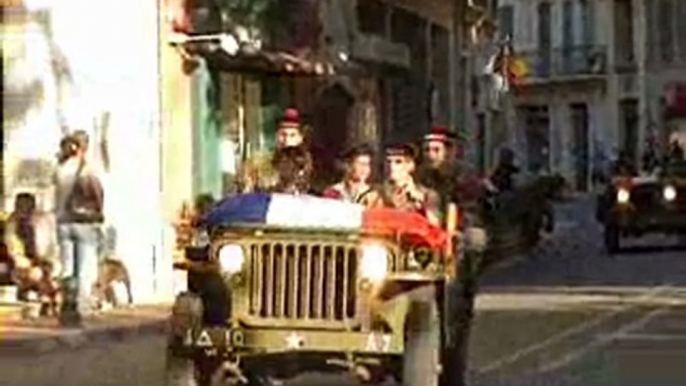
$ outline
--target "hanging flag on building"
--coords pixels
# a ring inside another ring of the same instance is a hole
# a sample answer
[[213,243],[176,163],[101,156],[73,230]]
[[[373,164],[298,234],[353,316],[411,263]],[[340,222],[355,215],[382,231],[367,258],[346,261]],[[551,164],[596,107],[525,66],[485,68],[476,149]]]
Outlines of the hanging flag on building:
[[491,76],[493,88],[492,91],[496,93],[496,100],[499,100],[500,95],[508,92],[522,80],[529,72],[528,66],[525,61],[516,54],[510,37],[508,36],[504,41],[500,43],[497,50],[489,59],[484,69],[484,73]]

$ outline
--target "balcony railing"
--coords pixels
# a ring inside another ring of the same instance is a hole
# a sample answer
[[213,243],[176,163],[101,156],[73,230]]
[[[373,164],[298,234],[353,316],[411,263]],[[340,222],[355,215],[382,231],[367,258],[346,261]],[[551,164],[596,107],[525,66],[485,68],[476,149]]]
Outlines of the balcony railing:
[[607,53],[605,47],[601,46],[574,46],[572,47],[550,49],[549,51],[540,51],[542,50],[518,52],[518,56],[528,65],[528,71],[524,78],[530,79],[571,80],[581,77],[596,76],[604,75],[607,70],[607,62],[606,64]]

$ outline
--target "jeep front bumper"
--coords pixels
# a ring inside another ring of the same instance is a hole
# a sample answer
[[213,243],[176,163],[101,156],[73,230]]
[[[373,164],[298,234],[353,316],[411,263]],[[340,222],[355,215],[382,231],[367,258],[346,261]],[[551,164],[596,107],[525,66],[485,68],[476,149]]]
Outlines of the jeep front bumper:
[[205,353],[229,352],[243,357],[257,355],[262,355],[313,352],[329,353],[333,352],[348,353],[362,355],[388,355],[401,354],[403,350],[403,342],[402,335],[394,335],[389,333],[373,332],[359,332],[332,330],[328,331],[243,328],[209,327],[189,328],[178,338],[175,350],[180,354],[194,355]]

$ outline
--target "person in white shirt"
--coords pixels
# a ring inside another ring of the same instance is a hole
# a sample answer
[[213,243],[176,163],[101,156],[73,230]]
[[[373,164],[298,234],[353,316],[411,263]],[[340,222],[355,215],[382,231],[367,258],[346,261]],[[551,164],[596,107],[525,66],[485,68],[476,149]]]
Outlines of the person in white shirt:
[[88,144],[88,136],[83,132],[77,132],[63,139],[61,146],[60,163],[55,174],[55,197],[58,240],[62,267],[62,277],[65,294],[60,321],[64,324],[78,324],[83,314],[92,312],[94,307],[91,291],[92,285],[97,280],[98,266],[98,251],[100,240],[100,227],[104,219],[103,212],[103,204],[104,194],[101,182],[89,165],[85,157]]

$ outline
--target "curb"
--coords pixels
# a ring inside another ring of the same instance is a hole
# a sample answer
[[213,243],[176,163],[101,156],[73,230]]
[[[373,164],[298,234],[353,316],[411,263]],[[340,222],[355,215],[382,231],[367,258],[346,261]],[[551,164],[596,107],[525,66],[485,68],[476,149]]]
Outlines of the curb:
[[0,356],[9,355],[13,357],[42,355],[62,350],[70,350],[86,348],[106,344],[115,343],[152,335],[164,335],[168,330],[168,320],[166,318],[156,320],[146,321],[135,324],[101,327],[87,327],[79,329],[62,329],[56,328],[54,334],[35,337],[25,336],[5,338],[0,338]]

